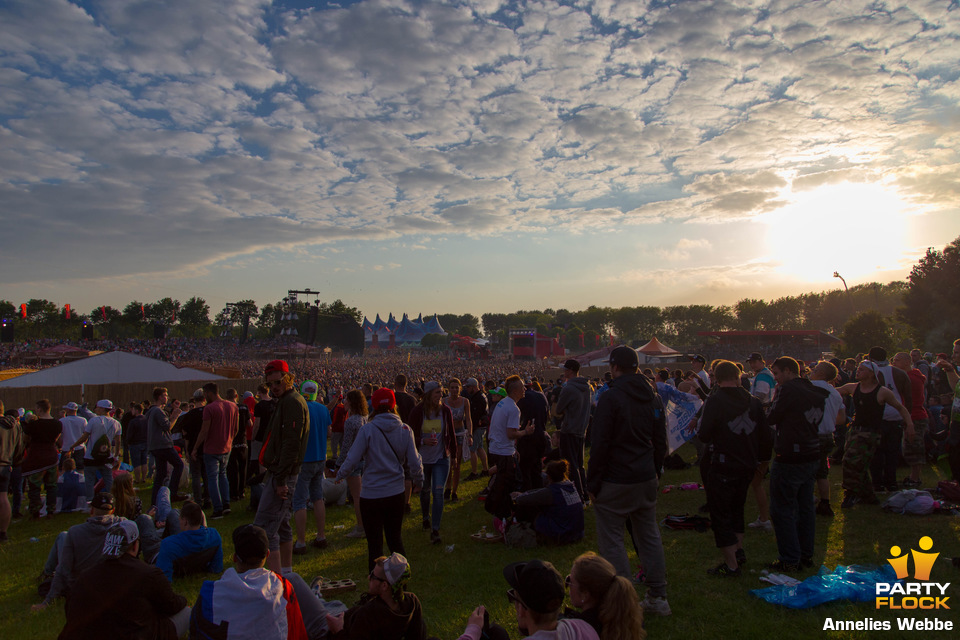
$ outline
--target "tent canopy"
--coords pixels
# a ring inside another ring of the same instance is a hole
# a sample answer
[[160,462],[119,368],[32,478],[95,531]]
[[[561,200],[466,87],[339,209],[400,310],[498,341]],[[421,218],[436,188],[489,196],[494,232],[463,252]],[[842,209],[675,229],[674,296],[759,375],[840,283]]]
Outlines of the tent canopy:
[[679,355],[681,353],[659,342],[655,336],[647,343],[636,350],[640,353],[651,356],[668,356]]
[[191,368],[178,368],[171,363],[121,351],[112,351],[8,379],[0,382],[0,388],[12,388],[78,385],[85,384],[148,383],[173,381],[214,380],[225,379],[221,376]]

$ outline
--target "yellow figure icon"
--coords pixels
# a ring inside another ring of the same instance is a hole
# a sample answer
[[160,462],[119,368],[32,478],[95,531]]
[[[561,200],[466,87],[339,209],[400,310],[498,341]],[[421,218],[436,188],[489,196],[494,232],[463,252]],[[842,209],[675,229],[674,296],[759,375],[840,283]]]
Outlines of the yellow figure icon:
[[[915,571],[914,578],[921,581],[928,581],[932,567],[940,553],[925,553],[915,550],[911,550],[914,560]],[[933,544],[932,538],[925,536],[920,539],[918,544],[923,551],[928,551],[932,548]]]
[[895,569],[897,579],[903,579],[909,576],[908,566],[909,554],[900,555],[902,551],[899,546],[891,546],[890,553],[893,558],[888,558],[888,563]]

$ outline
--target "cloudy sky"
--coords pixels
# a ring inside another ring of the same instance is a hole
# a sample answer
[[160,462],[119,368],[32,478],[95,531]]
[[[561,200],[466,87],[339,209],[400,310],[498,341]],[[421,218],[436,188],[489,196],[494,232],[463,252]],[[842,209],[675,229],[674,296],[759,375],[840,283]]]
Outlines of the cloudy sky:
[[39,296],[86,311],[98,305],[202,295],[216,311],[228,300],[277,301],[290,288],[311,288],[360,308],[365,314],[510,311],[517,309],[731,302],[743,297],[771,297],[839,286],[836,270],[850,283],[901,278],[927,246],[941,247],[960,235],[960,6],[957,1],[533,1],[467,0],[440,2],[381,0],[336,3],[253,0],[3,0],[0,4],[0,217],[3,223],[0,297],[17,303]]

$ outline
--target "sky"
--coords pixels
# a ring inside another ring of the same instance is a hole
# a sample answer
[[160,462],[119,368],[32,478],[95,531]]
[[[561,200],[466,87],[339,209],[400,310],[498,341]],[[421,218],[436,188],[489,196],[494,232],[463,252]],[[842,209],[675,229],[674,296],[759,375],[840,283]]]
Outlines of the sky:
[[960,235],[960,2],[950,1],[531,1],[469,0],[442,2],[375,0],[336,3],[253,0],[1,0],[0,5],[0,220],[3,224],[0,299],[46,298],[84,312],[100,306],[200,295],[216,310],[241,299],[275,303],[291,288],[319,290],[321,300],[340,299],[367,315],[508,312],[520,309],[731,303],[745,297],[766,299],[840,287],[837,271],[849,284],[903,279],[928,246],[941,248]]

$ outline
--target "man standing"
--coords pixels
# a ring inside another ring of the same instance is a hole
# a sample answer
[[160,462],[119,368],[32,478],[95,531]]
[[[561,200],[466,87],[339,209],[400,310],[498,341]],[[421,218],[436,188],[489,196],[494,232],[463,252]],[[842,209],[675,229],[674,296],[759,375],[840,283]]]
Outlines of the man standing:
[[270,552],[266,562],[269,568],[279,573],[292,568],[293,533],[289,523],[292,511],[292,499],[306,448],[309,434],[309,414],[305,399],[294,390],[294,380],[287,363],[282,360],[273,360],[265,368],[265,379],[272,395],[278,398],[278,403],[270,419],[259,460],[266,473],[263,492],[254,522],[258,526],[263,528],[268,535]]
[[529,380],[525,385],[524,396],[517,402],[521,412],[520,423],[525,424],[532,421],[535,430],[530,436],[517,441],[516,445],[521,481],[521,492],[536,489],[542,488],[542,459],[549,446],[549,441],[546,435],[546,425],[549,418],[550,408],[545,395],[539,389],[539,384]]
[[[69,402],[61,408],[64,410],[64,416],[60,418],[62,429],[61,451],[65,456],[70,445],[80,439],[87,422],[85,418],[77,415],[80,406],[74,402]],[[82,471],[85,448],[82,446],[74,450],[72,456],[77,465],[77,470]]]
[[915,437],[911,440],[904,438],[902,444],[902,449],[904,460],[910,467],[910,475],[902,481],[905,488],[917,488],[921,486],[920,476],[922,468],[926,460],[925,441],[925,435],[928,424],[928,416],[925,406],[925,392],[926,378],[920,370],[915,367],[911,355],[904,352],[898,352],[891,361],[894,367],[907,373],[911,387],[909,411],[914,425]]
[[51,404],[49,400],[43,398],[36,403],[36,418],[24,425],[23,430],[29,441],[22,465],[22,476],[27,479],[31,518],[39,519],[42,506],[41,489],[46,493],[47,517],[53,517],[56,508],[57,488],[57,465],[59,458],[62,424],[50,414]]
[[690,357],[692,371],[696,374],[700,390],[704,395],[709,392],[711,385],[709,375],[705,368],[706,360],[704,356],[700,354],[696,354],[695,356]]
[[828,396],[825,401],[824,415],[818,429],[820,445],[819,464],[816,476],[817,480],[817,488],[820,500],[816,509],[816,514],[831,517],[835,515],[830,504],[830,486],[828,477],[829,469],[828,457],[834,446],[834,435],[837,425],[845,423],[846,417],[843,399],[833,384],[839,377],[839,371],[832,362],[821,361],[814,367],[809,376],[813,385],[827,392]]
[[252,417],[247,404],[239,399],[238,390],[231,388],[225,392],[225,400],[235,404],[238,414],[238,427],[233,440],[227,467],[227,473],[230,497],[241,500],[244,496],[246,485],[248,454],[248,441],[252,436]]
[[0,544],[8,540],[7,531],[12,515],[12,511],[8,496],[8,490],[13,466],[19,464],[19,459],[22,455],[24,446],[23,435],[19,420],[11,416],[4,415],[4,405],[0,400]]
[[[191,405],[194,406],[179,418],[178,422],[188,456],[193,451],[197,443],[203,423],[203,411],[205,403],[203,390],[199,388],[193,392]],[[209,492],[204,489],[206,483],[204,479],[205,469],[202,452],[191,462],[190,469],[193,500],[205,508],[209,508],[213,505],[209,497]]]
[[394,394],[396,399],[398,416],[399,414],[402,421],[406,424],[410,412],[417,403],[416,399],[406,391],[408,381],[407,376],[401,373],[395,377],[394,386]]
[[[758,352],[752,352],[746,362],[754,374],[751,383],[750,394],[759,399],[764,409],[768,410],[772,401],[776,382],[770,369],[766,367],[763,356]],[[765,531],[771,531],[773,526],[770,520],[769,509],[769,502],[764,485],[770,463],[768,457],[761,461],[751,482],[751,487],[758,506],[758,518],[747,526],[756,529],[761,529]]]
[[[474,480],[487,474],[488,470],[487,452],[484,443],[485,438],[490,422],[486,393],[480,390],[478,380],[474,378],[468,378],[464,384],[465,396],[470,403],[470,412],[473,429],[470,445],[471,463],[471,474],[466,477],[467,481]],[[482,473],[478,474],[477,470],[478,460],[481,464]]]
[[514,375],[507,378],[505,385],[506,397],[499,401],[494,409],[490,426],[490,446],[489,463],[497,468],[492,487],[485,503],[485,509],[494,516],[502,518],[509,516],[511,512],[510,494],[519,488],[519,480],[515,442],[525,436],[532,434],[536,429],[532,422],[520,429],[520,409],[516,404],[525,394],[524,383],[519,376]]
[[960,362],[960,339],[953,342],[952,361],[940,356],[936,366],[944,373],[950,386],[954,387],[949,432],[947,443],[949,448],[948,459],[953,481],[960,481],[960,376],[957,372],[957,366]]
[[761,401],[765,408],[771,404],[775,385],[776,384],[772,373],[766,366],[763,356],[758,352],[752,352],[746,362],[754,374],[752,379],[750,393]]
[[559,436],[560,456],[568,462],[571,476],[582,501],[586,502],[586,475],[583,467],[584,447],[584,439],[590,418],[591,400],[591,390],[587,379],[578,375],[581,364],[576,360],[570,359],[565,362],[563,367],[564,383],[556,404],[556,412],[562,419]]
[[180,415],[180,404],[178,400],[174,400],[169,410],[166,406],[169,398],[168,390],[164,387],[155,387],[152,392],[153,402],[146,414],[148,426],[148,450],[155,458],[155,476],[152,491],[152,504],[157,505],[157,493],[167,480],[168,466],[172,467],[169,487],[172,500],[183,499],[179,495],[180,480],[184,465],[182,460],[173,445],[172,430]]
[[591,456],[587,473],[587,489],[596,509],[598,545],[600,554],[614,565],[619,575],[629,578],[631,574],[624,541],[624,526],[629,519],[634,543],[646,572],[647,595],[642,603],[645,613],[664,616],[672,614],[666,596],[665,560],[656,515],[656,503],[659,479],[667,449],[665,412],[656,390],[646,377],[638,373],[639,363],[636,351],[621,345],[612,351],[609,358],[611,378],[608,391],[600,396],[593,424]]
[[231,513],[229,484],[226,471],[234,437],[239,429],[239,420],[237,407],[234,402],[229,402],[220,397],[217,383],[210,382],[202,386],[206,403],[203,412],[203,422],[198,439],[192,450],[193,458],[196,459],[197,452],[202,447],[208,490],[213,508],[212,519],[218,519]]
[[778,385],[778,391],[768,417],[769,423],[776,428],[774,449],[775,455],[771,468],[770,487],[771,500],[770,511],[777,542],[779,558],[769,568],[778,572],[798,571],[801,566],[812,566],[815,529],[815,513],[813,495],[816,473],[819,466],[819,426],[824,416],[827,392],[814,386],[809,380],[800,377],[799,362],[784,355],[773,362],[772,371]]
[[[891,405],[885,405],[883,413],[883,418],[880,429],[880,440],[870,470],[875,490],[899,491],[899,486],[896,476],[896,470],[900,459],[903,428],[898,410]],[[881,347],[871,347],[867,358],[876,365],[878,370],[877,377],[881,385],[889,389],[898,402],[909,408],[911,404],[911,390],[909,377],[903,370],[893,367],[887,360],[887,351]]]
[[296,543],[293,549],[294,554],[302,555],[306,553],[306,514],[308,502],[312,503],[317,533],[311,544],[316,548],[323,549],[329,546],[325,537],[325,503],[323,493],[323,483],[327,446],[327,433],[332,421],[327,407],[317,401],[319,386],[315,381],[309,380],[301,385],[301,395],[305,398],[309,414],[309,422],[310,426],[307,445],[293,497],[293,506],[296,531]]
[[95,416],[87,421],[83,434],[78,441],[73,443],[68,450],[70,454],[81,446],[87,444],[84,460],[84,478],[88,503],[92,501],[98,473],[103,477],[103,492],[109,492],[113,483],[112,471],[119,452],[121,425],[108,414],[113,408],[112,402],[107,399],[98,400],[95,410]]

